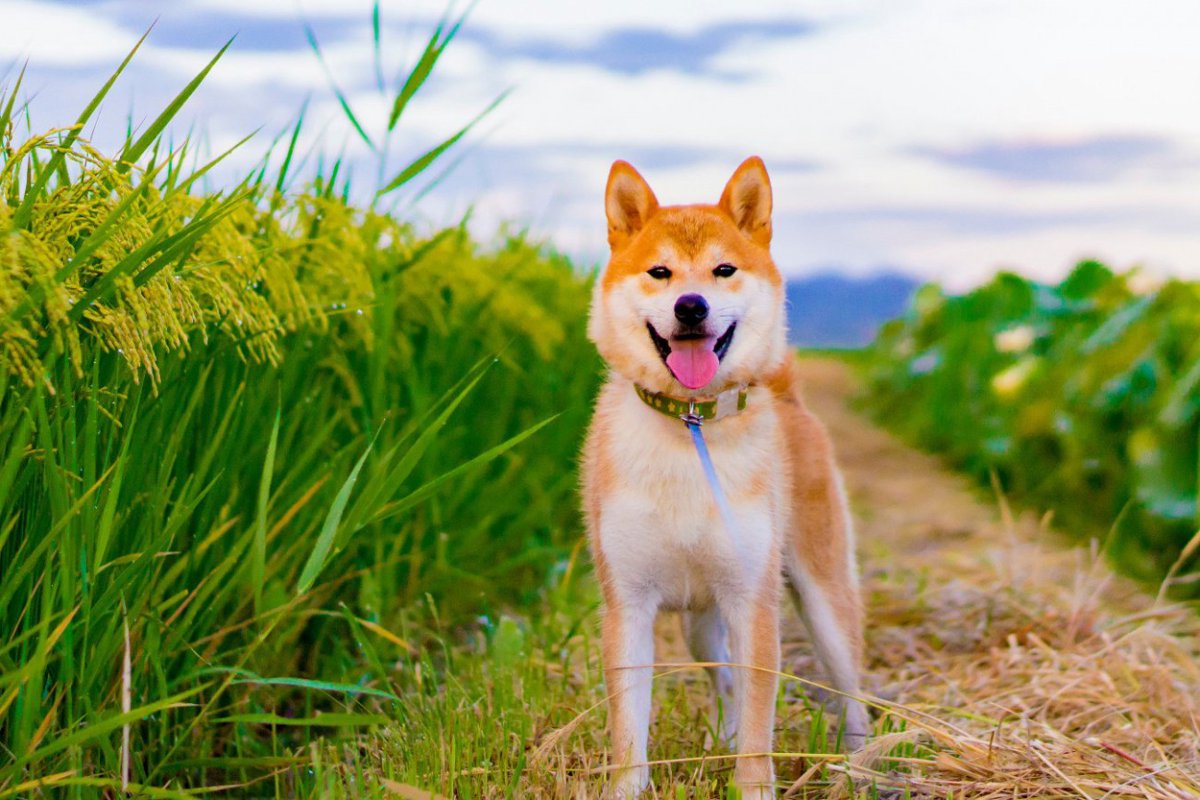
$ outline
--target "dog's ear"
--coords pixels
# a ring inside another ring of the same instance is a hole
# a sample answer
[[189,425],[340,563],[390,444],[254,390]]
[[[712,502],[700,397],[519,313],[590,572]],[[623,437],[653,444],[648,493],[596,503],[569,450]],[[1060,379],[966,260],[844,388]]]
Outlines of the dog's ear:
[[729,180],[717,205],[731,216],[738,228],[764,247],[770,244],[771,230],[772,194],[770,180],[763,162],[758,156],[751,156],[740,165]]
[[608,179],[606,191],[605,206],[608,223],[608,239],[611,247],[615,248],[642,228],[658,208],[657,200],[649,185],[633,166],[622,160],[617,160],[612,165]]

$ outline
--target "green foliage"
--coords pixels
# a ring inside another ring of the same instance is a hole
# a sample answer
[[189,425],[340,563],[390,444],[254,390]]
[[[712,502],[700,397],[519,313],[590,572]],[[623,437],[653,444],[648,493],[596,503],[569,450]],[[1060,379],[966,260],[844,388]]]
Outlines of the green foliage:
[[869,405],[880,419],[923,446],[945,454],[983,481],[995,472],[1005,492],[1055,512],[1069,527],[1112,528],[1106,546],[1112,559],[1128,573],[1147,580],[1161,579],[1197,530],[1197,439],[1200,427],[1200,284],[1175,280],[1156,285],[1140,271],[1118,276],[1096,262],[1083,262],[1059,285],[1044,285],[1005,273],[963,296],[949,296],[931,284],[920,289],[907,316],[885,326],[871,349]]
[[[168,796],[199,787],[251,782],[306,761],[293,753],[316,735],[361,730],[404,713],[387,677],[399,659],[415,658],[428,643],[409,621],[434,610],[446,626],[542,595],[546,577],[578,541],[574,460],[600,366],[583,333],[589,287],[565,259],[514,236],[483,248],[457,227],[424,237],[393,217],[347,204],[330,174],[298,192],[284,195],[286,164],[276,177],[261,173],[225,193],[192,193],[209,164],[192,163],[186,146],[166,153],[158,136],[180,105],[175,103],[125,152],[138,163],[105,157],[78,136],[79,127],[17,141],[8,111],[0,139],[0,704],[0,796],[21,795],[42,779],[75,797],[111,796],[120,779],[122,727],[130,726],[131,785]],[[124,679],[125,623],[129,627],[131,669]]]

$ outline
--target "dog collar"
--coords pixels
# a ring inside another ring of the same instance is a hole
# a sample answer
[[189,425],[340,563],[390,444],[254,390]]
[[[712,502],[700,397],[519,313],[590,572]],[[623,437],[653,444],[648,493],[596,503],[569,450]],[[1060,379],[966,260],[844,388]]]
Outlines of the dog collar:
[[744,410],[748,402],[748,390],[735,388],[721,393],[713,400],[701,401],[678,399],[662,393],[655,393],[635,384],[635,390],[639,398],[649,407],[665,415],[689,423],[702,424],[704,420],[718,420]]

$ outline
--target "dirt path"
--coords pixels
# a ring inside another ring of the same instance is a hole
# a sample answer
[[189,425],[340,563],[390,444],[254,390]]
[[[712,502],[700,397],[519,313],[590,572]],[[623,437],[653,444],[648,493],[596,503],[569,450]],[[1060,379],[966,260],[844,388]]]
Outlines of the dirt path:
[[[1200,631],[1194,611],[1162,606],[1129,582],[1112,576],[1097,560],[1031,515],[1011,519],[1001,498],[991,498],[935,459],[906,446],[850,409],[855,384],[851,370],[834,361],[815,360],[802,363],[808,404],[830,429],[844,473],[856,519],[868,621],[867,692],[893,707],[876,729],[908,728],[857,759],[853,774],[923,796],[990,797],[1105,797],[1200,798]],[[821,678],[800,624],[790,611],[785,624],[783,669],[791,674]],[[687,659],[674,622],[661,626],[660,659]],[[874,760],[900,739],[921,742],[913,763]],[[807,723],[802,703],[782,705],[780,731]],[[793,787],[797,797],[813,791],[806,784]],[[781,764],[781,782],[788,783],[788,769]]]

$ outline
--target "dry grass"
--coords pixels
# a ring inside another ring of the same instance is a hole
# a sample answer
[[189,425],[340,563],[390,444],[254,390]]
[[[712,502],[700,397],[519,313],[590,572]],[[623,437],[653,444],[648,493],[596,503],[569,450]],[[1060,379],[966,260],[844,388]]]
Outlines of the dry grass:
[[[781,791],[790,797],[1119,798],[1200,798],[1200,620],[1193,609],[1165,604],[1108,571],[1095,551],[1072,547],[1041,518],[1011,514],[1002,497],[992,502],[932,458],[908,448],[847,409],[853,378],[842,365],[824,361],[805,363],[810,402],[834,434],[857,514],[869,619],[868,691],[876,700],[876,738],[848,761],[822,754],[814,742],[810,680],[822,678],[794,614],[785,622],[784,697],[778,724],[777,762]],[[730,771],[729,755],[715,752],[702,764],[697,721],[707,688],[695,669],[683,673],[670,663],[688,660],[675,620],[661,624],[658,658],[663,664],[650,756],[660,765],[655,773],[657,797],[712,796],[714,777]],[[602,710],[581,700],[580,713],[570,724],[539,737],[523,785],[527,796],[594,796],[602,769]]]

